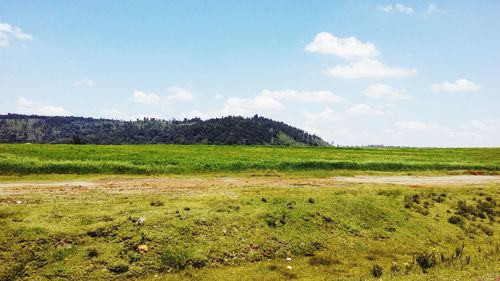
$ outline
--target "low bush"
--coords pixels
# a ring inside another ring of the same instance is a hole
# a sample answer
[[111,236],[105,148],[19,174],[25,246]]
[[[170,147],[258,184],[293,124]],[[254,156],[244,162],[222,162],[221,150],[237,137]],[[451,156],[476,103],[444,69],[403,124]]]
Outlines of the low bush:
[[372,273],[373,277],[378,278],[382,276],[383,272],[383,271],[382,267],[377,264],[373,266],[371,270],[371,275]]

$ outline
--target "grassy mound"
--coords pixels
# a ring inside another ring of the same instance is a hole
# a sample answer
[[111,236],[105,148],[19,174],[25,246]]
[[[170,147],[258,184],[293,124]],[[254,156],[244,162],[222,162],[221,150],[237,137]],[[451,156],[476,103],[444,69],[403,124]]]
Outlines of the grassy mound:
[[391,280],[439,280],[493,278],[499,276],[500,235],[500,190],[498,184],[452,188],[432,188],[417,190],[405,187],[345,183],[335,187],[319,188],[304,186],[299,188],[247,187],[172,190],[165,193],[105,193],[101,191],[90,191],[79,193],[4,195],[0,196],[0,280],[12,280],[16,278],[86,280],[108,279],[119,280],[128,278],[149,279],[156,276],[167,279],[208,280],[233,279],[237,274],[243,280],[271,280],[294,279],[326,280],[333,277],[344,280],[355,280],[381,277]]

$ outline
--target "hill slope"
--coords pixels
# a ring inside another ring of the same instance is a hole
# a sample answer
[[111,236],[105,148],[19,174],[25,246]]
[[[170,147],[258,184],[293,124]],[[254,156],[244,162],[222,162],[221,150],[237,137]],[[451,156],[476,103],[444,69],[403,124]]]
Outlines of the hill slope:
[[204,121],[198,118],[188,119],[182,121],[172,120],[146,119],[134,121],[125,121],[106,119],[99,119],[79,117],[54,117],[30,115],[9,114],[0,116],[0,143],[60,143],[113,144],[155,144],[159,143],[174,144],[222,144],[261,145],[265,144],[278,145],[291,145],[324,146],[328,144],[320,138],[281,122],[257,116],[251,118],[235,117],[231,116],[222,118],[209,119]]

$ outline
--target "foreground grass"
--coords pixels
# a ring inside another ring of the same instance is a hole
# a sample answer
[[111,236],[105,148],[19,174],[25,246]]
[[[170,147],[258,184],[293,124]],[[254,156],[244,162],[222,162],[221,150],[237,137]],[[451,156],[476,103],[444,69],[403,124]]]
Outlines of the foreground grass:
[[439,172],[460,171],[486,173],[498,173],[500,169],[500,148],[460,148],[452,149],[446,148],[420,149],[410,148],[378,148],[292,147],[248,146],[174,145],[75,145],[0,144],[0,175],[35,174],[175,174],[262,172],[275,173],[313,173],[320,175],[326,171],[339,170],[349,171],[424,172]]
[[320,280],[349,280],[372,279],[374,266],[379,266],[385,280],[494,280],[500,276],[500,230],[499,217],[500,186],[496,184],[417,189],[400,186],[344,183],[325,188],[308,187],[282,188],[262,186],[240,188],[216,187],[201,189],[177,189],[160,193],[127,194],[92,191],[74,193],[8,194],[0,195],[0,280],[24,279],[45,280],[151,279],[156,278],[178,280],[234,280],[271,280],[295,279]]

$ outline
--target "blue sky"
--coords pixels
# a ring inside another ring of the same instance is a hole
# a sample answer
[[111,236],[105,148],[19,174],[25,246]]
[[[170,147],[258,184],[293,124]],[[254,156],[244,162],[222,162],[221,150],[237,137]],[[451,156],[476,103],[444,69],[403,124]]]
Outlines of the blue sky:
[[257,114],[286,122],[341,145],[362,145],[373,144],[423,146],[500,146],[500,35],[500,2],[494,1],[259,1],[29,1],[2,0],[0,6],[0,112],[54,115],[70,115],[130,119],[146,117],[173,118],[195,117],[208,118],[229,115],[251,116]]

